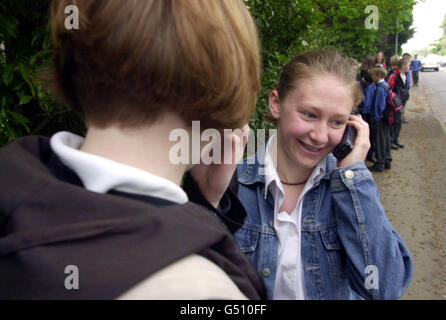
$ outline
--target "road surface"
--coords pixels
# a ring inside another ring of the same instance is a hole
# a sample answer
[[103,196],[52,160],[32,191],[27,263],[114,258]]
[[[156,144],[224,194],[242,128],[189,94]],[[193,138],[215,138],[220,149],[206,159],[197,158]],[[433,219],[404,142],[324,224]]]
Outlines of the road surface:
[[422,83],[425,90],[426,95],[428,95],[431,101],[433,113],[441,119],[443,123],[446,123],[446,69],[441,68],[439,72],[431,71],[420,72],[420,84]]

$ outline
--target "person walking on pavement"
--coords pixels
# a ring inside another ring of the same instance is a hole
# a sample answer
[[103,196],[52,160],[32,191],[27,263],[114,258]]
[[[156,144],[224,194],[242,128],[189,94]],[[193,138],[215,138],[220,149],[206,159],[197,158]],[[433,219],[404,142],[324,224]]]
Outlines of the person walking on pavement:
[[419,72],[421,69],[422,65],[420,61],[419,62],[418,57],[417,53],[414,57],[414,61],[413,59],[410,64],[410,68],[412,71],[413,81],[413,85],[417,87],[418,87],[419,77]]

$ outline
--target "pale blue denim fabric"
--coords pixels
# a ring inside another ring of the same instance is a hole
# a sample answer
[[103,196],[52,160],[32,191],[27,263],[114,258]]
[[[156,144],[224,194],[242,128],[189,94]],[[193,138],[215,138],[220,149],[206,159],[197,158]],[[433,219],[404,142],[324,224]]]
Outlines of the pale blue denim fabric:
[[[399,233],[392,227],[379,200],[379,192],[372,175],[363,161],[347,167],[337,169],[335,157],[329,154],[326,163],[326,175],[304,197],[301,221],[301,247],[306,299],[398,299],[407,289],[413,276],[413,265],[410,253]],[[254,264],[265,280],[269,298],[273,298],[274,283],[277,269],[278,240],[273,223],[274,199],[269,189],[265,200],[264,193],[265,181],[263,173],[263,164],[265,145],[258,153],[243,161],[237,168],[238,178],[238,196],[248,212],[247,221],[234,236],[241,249]],[[379,283],[369,281],[376,275]]]

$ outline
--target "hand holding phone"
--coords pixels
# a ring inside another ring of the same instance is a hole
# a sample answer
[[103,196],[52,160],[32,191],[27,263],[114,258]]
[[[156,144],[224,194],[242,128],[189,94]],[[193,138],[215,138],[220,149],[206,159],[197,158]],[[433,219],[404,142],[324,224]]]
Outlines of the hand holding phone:
[[368,123],[362,119],[361,115],[351,114],[347,122],[344,134],[339,144],[333,152],[338,158],[338,167],[346,167],[354,164],[360,161],[365,161],[368,152],[370,148],[370,132]]
[[347,125],[340,143],[336,146],[332,153],[339,160],[341,160],[345,158],[353,149],[357,134],[357,131],[355,127]]

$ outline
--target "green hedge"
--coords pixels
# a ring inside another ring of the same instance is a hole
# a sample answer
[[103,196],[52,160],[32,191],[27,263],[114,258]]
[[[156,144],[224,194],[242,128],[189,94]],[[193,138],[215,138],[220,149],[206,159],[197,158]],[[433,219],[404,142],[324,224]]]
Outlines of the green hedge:
[[[360,61],[368,54],[374,54],[379,50],[383,50],[388,58],[393,54],[394,36],[396,29],[395,21],[398,15],[401,22],[399,28],[400,45],[407,41],[414,33],[409,27],[412,21],[412,10],[416,0],[376,0],[372,3],[379,8],[379,30],[364,28],[364,21],[368,16],[364,11],[370,0],[244,0],[255,19],[261,35],[264,72],[262,79],[262,87],[256,111],[250,123],[251,128],[270,128],[272,124],[266,123],[263,119],[268,109],[268,94],[279,77],[281,67],[299,52],[316,48],[332,48],[343,52]],[[67,130],[81,134],[85,134],[85,128],[81,115],[71,111],[65,106],[56,105],[43,89],[38,77],[38,71],[51,65],[51,50],[50,31],[48,25],[48,8],[51,0],[7,0],[0,3],[0,43],[5,47],[0,53],[0,147],[14,139],[29,134],[39,134],[48,136],[59,130]]]
[[80,133],[85,132],[81,116],[72,112],[65,106],[59,106],[54,103],[47,92],[43,89],[38,77],[39,71],[44,69],[51,65],[51,40],[48,22],[49,0],[32,1],[28,0],[10,0],[0,3],[0,43],[3,43],[4,49],[0,54],[0,146],[5,144],[16,138],[30,134],[50,135],[58,130],[70,130]]

